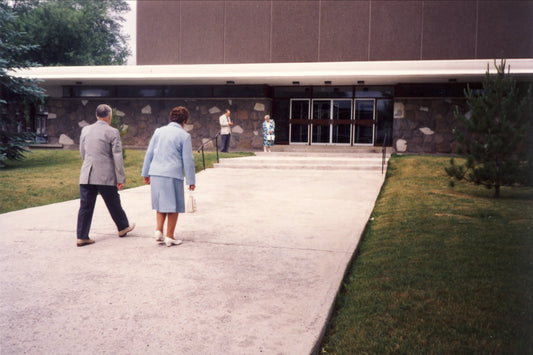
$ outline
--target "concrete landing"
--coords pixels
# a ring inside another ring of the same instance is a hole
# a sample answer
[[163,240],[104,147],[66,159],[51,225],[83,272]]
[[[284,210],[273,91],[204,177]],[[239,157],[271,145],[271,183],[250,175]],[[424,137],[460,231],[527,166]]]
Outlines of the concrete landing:
[[274,152],[270,153],[256,153],[257,156],[253,156],[236,159],[231,158],[221,159],[219,163],[214,163],[214,168],[267,169],[300,169],[323,170],[349,170],[380,171],[386,169],[386,163],[390,155],[386,155],[384,161],[380,153],[349,154],[337,153],[333,154],[323,153],[281,152]]

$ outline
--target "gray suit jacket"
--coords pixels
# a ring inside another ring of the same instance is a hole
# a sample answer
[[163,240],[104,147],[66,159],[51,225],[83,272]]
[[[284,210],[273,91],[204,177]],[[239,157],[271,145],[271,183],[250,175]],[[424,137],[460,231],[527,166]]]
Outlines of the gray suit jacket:
[[97,120],[97,122],[89,126],[83,127],[80,138],[80,153],[83,160],[83,164],[81,168],[79,184],[106,185],[115,185],[118,183],[125,183],[125,173],[123,164],[122,147],[119,131],[108,125],[105,121]]

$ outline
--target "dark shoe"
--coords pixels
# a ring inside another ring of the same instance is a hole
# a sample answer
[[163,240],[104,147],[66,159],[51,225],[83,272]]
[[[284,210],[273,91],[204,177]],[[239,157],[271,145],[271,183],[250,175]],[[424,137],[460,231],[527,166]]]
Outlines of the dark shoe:
[[118,232],[119,237],[123,237],[126,236],[127,233],[132,231],[135,227],[135,223],[132,223],[131,225],[126,228]]
[[95,241],[91,239],[79,239],[78,237],[77,242],[77,247],[81,247],[87,245],[89,245],[95,243]]

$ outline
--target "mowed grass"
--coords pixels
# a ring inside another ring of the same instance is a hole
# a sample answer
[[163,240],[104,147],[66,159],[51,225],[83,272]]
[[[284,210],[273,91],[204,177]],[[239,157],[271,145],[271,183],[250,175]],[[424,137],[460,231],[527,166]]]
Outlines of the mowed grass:
[[450,160],[444,157],[403,156],[391,158],[386,180],[373,212],[373,219],[367,226],[360,248],[347,273],[325,336],[320,349],[323,354],[415,354],[496,353],[533,354],[533,188],[502,188],[500,200],[492,198],[493,191],[475,185],[459,183],[455,188],[448,187],[449,180],[444,171]]
[[[79,198],[79,174],[82,161],[78,150],[34,150],[26,154],[26,158],[22,161],[8,161],[6,168],[0,169],[0,213],[75,199]],[[126,188],[138,187],[144,184],[141,173],[145,150],[126,150],[126,158],[124,162],[126,174]],[[205,152],[206,168],[211,168],[216,160],[216,152]],[[194,152],[196,172],[203,169],[201,153]],[[228,158],[254,154],[252,153],[236,153],[223,153],[219,157]]]

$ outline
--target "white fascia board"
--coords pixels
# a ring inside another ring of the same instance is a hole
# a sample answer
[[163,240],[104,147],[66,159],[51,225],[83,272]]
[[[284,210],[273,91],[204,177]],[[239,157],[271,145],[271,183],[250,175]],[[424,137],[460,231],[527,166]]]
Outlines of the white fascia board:
[[[331,81],[333,85],[352,85],[363,79],[366,85],[378,84],[390,84],[414,82],[447,82],[450,78],[458,81],[481,80],[488,67],[490,72],[495,72],[493,59],[479,60],[398,61],[295,63],[237,64],[179,65],[110,66],[52,67],[35,67],[11,72],[16,76],[40,79],[47,85],[73,85],[80,81],[85,85],[111,85],[210,84],[224,84],[230,80],[238,84],[292,85],[292,81],[299,81],[301,85],[323,85],[325,81]],[[507,63],[512,74],[520,77],[533,78],[533,59],[508,59]]]

